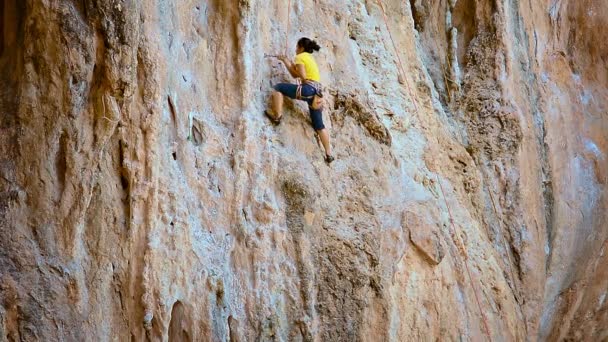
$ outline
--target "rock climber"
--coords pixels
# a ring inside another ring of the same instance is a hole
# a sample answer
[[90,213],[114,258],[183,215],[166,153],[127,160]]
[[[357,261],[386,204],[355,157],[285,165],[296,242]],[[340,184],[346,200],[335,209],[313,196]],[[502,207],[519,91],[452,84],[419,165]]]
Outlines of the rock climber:
[[323,124],[322,113],[323,101],[322,86],[320,82],[320,73],[316,62],[312,54],[316,51],[320,51],[320,47],[314,40],[304,37],[298,40],[295,50],[296,54],[294,62],[291,62],[287,56],[283,55],[274,56],[283,62],[292,77],[296,78],[296,84],[286,83],[280,83],[275,85],[271,98],[271,109],[264,112],[274,124],[279,124],[282,118],[283,112],[283,95],[293,99],[304,101],[308,103],[309,111],[313,127],[317,133],[325,150],[325,160],[329,165],[334,159],[331,154],[329,133]]

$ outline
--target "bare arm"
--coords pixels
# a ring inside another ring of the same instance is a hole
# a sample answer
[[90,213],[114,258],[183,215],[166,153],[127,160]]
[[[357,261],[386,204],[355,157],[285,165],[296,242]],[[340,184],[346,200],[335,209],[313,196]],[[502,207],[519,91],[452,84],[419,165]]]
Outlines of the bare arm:
[[297,76],[295,77],[299,77],[302,80],[306,80],[306,73],[305,66],[302,64],[296,64],[295,67]]
[[299,77],[297,73],[296,65],[289,61],[284,61],[284,63],[291,76],[295,78]]
[[283,62],[291,76],[295,78],[299,78],[303,80],[307,79],[306,78],[306,73],[305,68],[303,64],[295,64],[290,61],[286,56],[280,56],[279,59]]

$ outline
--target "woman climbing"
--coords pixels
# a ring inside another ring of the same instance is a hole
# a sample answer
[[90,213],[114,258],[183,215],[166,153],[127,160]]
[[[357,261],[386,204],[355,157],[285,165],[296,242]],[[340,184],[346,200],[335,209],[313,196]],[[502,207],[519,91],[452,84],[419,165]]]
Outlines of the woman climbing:
[[274,124],[279,124],[282,118],[283,112],[283,95],[293,99],[302,100],[308,103],[309,111],[313,127],[317,133],[325,150],[325,161],[330,164],[334,159],[331,155],[329,134],[323,123],[322,116],[322,86],[320,82],[320,75],[318,67],[312,54],[316,51],[320,51],[320,47],[314,40],[304,37],[297,41],[296,51],[296,56],[293,64],[284,54],[276,57],[283,62],[291,76],[301,81],[296,84],[284,83],[280,83],[274,86],[274,90],[272,95],[271,109],[264,112]]

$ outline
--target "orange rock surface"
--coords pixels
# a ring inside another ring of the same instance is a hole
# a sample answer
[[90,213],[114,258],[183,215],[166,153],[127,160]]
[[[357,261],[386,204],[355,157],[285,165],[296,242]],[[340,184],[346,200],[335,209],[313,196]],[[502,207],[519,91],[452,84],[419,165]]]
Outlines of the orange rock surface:
[[[238,0],[135,1],[131,0],[0,0],[0,341],[553,341],[564,340],[603,341],[608,339],[608,200],[606,194],[608,175],[608,2],[604,0],[406,0]],[[301,36],[313,37],[323,48],[316,56],[326,88],[324,120],[331,133],[336,162],[326,166],[304,105],[288,101],[281,125],[273,126],[263,114],[273,84],[290,79],[284,67],[264,54],[292,53]]]

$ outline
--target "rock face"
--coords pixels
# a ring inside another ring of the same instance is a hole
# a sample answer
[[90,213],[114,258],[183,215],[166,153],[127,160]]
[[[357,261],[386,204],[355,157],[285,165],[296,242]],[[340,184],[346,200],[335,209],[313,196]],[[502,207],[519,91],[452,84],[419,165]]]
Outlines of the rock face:
[[[346,341],[491,340],[495,341],[572,340],[600,341],[608,339],[608,200],[606,194],[608,175],[608,3],[604,0],[445,0],[382,0],[386,22],[379,1],[365,0],[217,0],[151,1],[119,0],[0,0],[0,302],[0,341],[168,340],[223,341]],[[285,121],[274,128],[263,115],[272,83],[288,80],[286,70],[263,54],[291,52],[300,36],[315,38],[323,47],[317,56],[327,88],[325,122],[331,130],[336,160],[329,168],[314,137],[305,106],[288,103]]]

